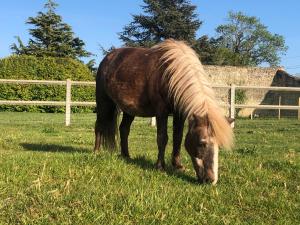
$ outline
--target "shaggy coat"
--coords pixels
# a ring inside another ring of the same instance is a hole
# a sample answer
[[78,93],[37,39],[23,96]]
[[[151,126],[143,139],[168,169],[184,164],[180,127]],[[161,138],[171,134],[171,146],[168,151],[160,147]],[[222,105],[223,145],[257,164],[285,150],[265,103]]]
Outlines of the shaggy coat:
[[[115,139],[117,127],[117,116],[119,109],[123,112],[123,118],[119,128],[121,141],[121,154],[129,158],[128,143],[128,137],[131,124],[135,116],[148,117],[157,117],[157,142],[159,151],[157,164],[158,168],[164,168],[164,153],[168,138],[167,133],[167,122],[169,114],[173,114],[173,143],[172,164],[178,168],[182,168],[179,158],[184,122],[187,118],[190,125],[186,140],[186,147],[197,167],[203,155],[209,155],[210,165],[202,163],[204,168],[217,167],[212,163],[217,156],[218,146],[228,148],[232,147],[233,137],[232,130],[217,103],[214,92],[209,83],[198,56],[185,42],[169,39],[151,48],[122,48],[113,50],[104,58],[99,67],[96,80],[97,119],[95,129],[95,152],[99,149],[101,143],[108,148],[115,148],[116,144]],[[213,173],[208,169],[204,169],[200,174]],[[210,153],[200,154],[201,149]],[[206,138],[202,135],[207,133]]]

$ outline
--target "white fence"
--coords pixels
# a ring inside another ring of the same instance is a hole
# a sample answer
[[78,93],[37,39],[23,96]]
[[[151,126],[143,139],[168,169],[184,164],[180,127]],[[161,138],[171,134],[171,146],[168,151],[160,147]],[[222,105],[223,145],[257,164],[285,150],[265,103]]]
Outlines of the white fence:
[[[72,101],[71,94],[71,90],[72,86],[95,86],[95,82],[76,81],[72,81],[69,79],[65,81],[41,80],[20,80],[0,79],[0,83],[11,84],[31,84],[54,85],[66,85],[66,96],[65,101],[40,101],[4,100],[0,100],[0,105],[32,105],[55,106],[66,106],[65,121],[66,126],[69,126],[71,121],[71,106],[94,106],[97,104],[94,102],[88,102]],[[288,110],[298,110],[298,119],[300,119],[300,97],[298,106],[294,105],[255,105],[235,104],[236,93],[235,95],[237,89],[249,90],[250,89],[255,89],[279,91],[300,92],[300,88],[290,87],[272,87],[250,86],[240,86],[232,85],[230,86],[214,85],[213,88],[222,88],[230,90],[230,97],[228,103],[222,105],[229,109],[229,114],[231,118],[235,118],[235,113],[236,109],[250,108],[261,109],[269,109]],[[155,120],[152,120],[151,124],[155,126]]]
[[65,85],[66,87],[66,94],[65,101],[24,101],[0,100],[0,105],[26,105],[47,106],[64,106],[66,107],[65,114],[65,125],[69,127],[71,120],[71,107],[74,106],[96,106],[96,102],[85,102],[71,101],[71,91],[72,85],[75,86],[95,86],[95,82],[72,81],[69,79],[65,81],[42,80],[16,80],[4,79],[0,79],[0,83],[13,84],[32,84],[53,85]]

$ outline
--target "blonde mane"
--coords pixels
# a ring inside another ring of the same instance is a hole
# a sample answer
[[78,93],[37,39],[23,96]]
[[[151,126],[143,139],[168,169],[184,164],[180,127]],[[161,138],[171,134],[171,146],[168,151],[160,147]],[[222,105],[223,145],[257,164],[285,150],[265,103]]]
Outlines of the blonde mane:
[[165,73],[163,75],[163,79],[168,82],[169,91],[168,92],[169,96],[173,98],[175,109],[179,110],[186,118],[190,119],[193,114],[197,115],[201,117],[207,116],[215,138],[218,144],[227,148],[231,148],[233,141],[233,135],[231,127],[224,116],[216,101],[215,94],[208,81],[207,76],[197,55],[191,48],[182,41],[176,41],[172,39],[168,39],[152,48],[162,51],[161,63],[167,65]]

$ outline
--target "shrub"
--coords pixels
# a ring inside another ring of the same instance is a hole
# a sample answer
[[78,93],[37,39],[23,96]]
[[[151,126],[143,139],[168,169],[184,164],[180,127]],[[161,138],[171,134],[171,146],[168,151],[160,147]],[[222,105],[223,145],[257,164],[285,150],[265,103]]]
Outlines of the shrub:
[[237,89],[235,93],[235,103],[238,104],[244,104],[246,102],[247,98],[246,92],[245,90]]
[[[63,80],[70,79],[80,81],[93,81],[94,77],[88,68],[81,62],[73,59],[67,58],[39,57],[29,56],[11,56],[6,58],[0,59],[0,79],[13,79],[36,80]],[[65,101],[65,86],[51,85],[37,85],[33,84],[29,85],[11,84],[0,84],[0,100],[20,100],[61,101]],[[64,112],[65,108],[64,107],[50,106],[4,106],[0,106],[0,111],[19,111],[42,112]],[[94,87],[80,87],[72,86],[72,100],[77,101],[94,101]],[[73,108],[72,111],[90,111],[92,108]]]

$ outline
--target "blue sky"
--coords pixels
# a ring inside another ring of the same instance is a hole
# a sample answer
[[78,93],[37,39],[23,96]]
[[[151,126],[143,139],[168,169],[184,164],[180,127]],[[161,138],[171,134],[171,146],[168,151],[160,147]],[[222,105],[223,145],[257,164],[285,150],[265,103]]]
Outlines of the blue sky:
[[[197,6],[197,11],[200,20],[204,22],[197,34],[199,36],[206,34],[210,36],[215,36],[215,28],[219,25],[225,23],[228,11],[241,11],[248,15],[260,18],[261,22],[268,27],[269,31],[280,34],[284,36],[289,49],[286,55],[282,57],[281,65],[291,74],[300,73],[300,31],[299,27],[300,17],[300,0],[286,0],[284,1],[274,0],[193,0],[191,2]],[[102,57],[99,45],[107,48],[113,45],[117,47],[123,45],[118,38],[118,32],[122,31],[122,28],[132,20],[132,15],[141,12],[142,0],[87,0],[83,1],[75,0],[55,0],[59,5],[57,13],[63,16],[63,21],[71,25],[75,34],[85,41],[87,50],[97,54],[94,58],[96,58],[98,63]],[[19,36],[26,44],[29,37],[28,32],[29,26],[24,23],[29,16],[35,16],[37,12],[42,10],[45,0],[2,0],[0,4],[0,58],[8,56],[11,52],[9,46],[15,42],[14,36]]]

